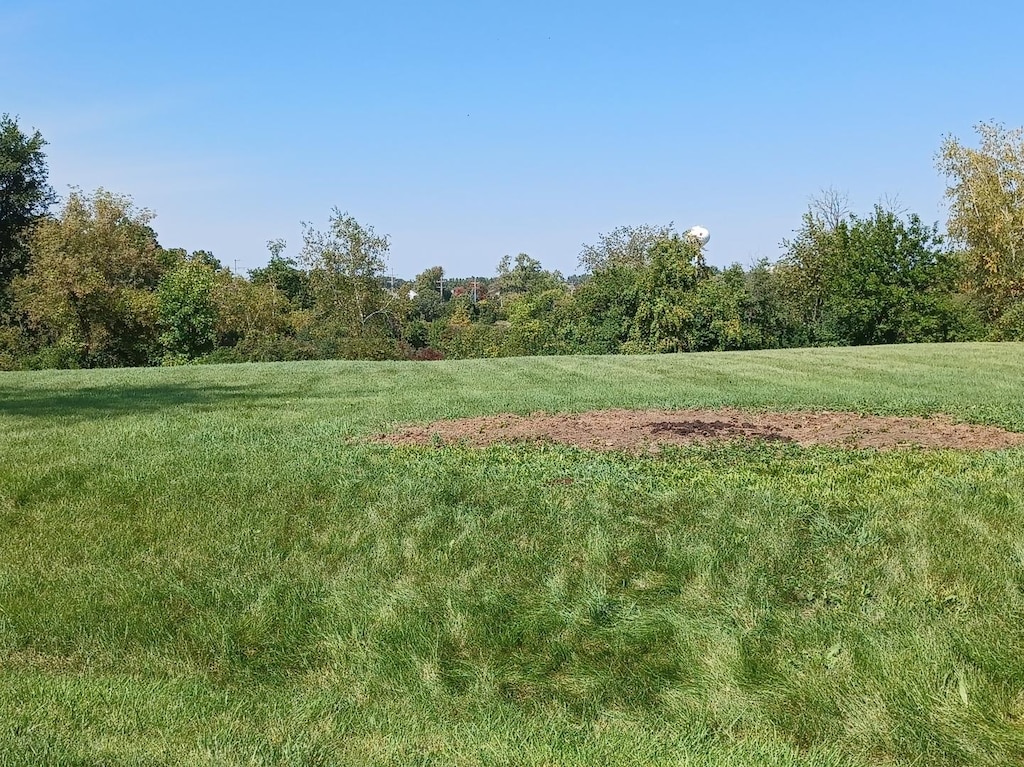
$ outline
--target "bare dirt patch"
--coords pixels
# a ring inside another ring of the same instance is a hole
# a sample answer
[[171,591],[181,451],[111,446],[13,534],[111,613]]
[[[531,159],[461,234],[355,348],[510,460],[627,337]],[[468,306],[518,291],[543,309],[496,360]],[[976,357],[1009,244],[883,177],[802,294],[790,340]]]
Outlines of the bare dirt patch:
[[1002,449],[1024,444],[1024,435],[994,427],[955,422],[946,416],[918,417],[877,416],[843,412],[778,412],[756,413],[729,409],[707,410],[633,410],[615,409],[572,414],[499,415],[439,421],[425,425],[405,427],[393,433],[379,436],[378,441],[399,445],[436,445],[463,444],[482,447],[496,443],[543,441],[566,444],[588,449],[651,452],[664,445],[681,445],[736,440],[752,440],[860,448],[889,449],[917,447],[980,450]]

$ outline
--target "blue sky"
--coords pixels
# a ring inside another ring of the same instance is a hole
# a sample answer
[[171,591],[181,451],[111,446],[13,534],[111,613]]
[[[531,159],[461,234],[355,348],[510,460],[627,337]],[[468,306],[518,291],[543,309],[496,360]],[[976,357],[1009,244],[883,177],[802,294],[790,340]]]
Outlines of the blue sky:
[[451,276],[491,275],[502,255],[527,252],[549,268],[575,273],[580,246],[619,225],[675,222],[679,229],[701,223],[712,231],[708,260],[719,265],[778,257],[780,241],[796,228],[811,196],[828,186],[847,193],[855,210],[866,212],[883,197],[944,226],[943,181],[934,168],[934,154],[947,133],[973,142],[973,124],[986,119],[1024,125],[1024,62],[1017,53],[1024,5],[1016,2],[644,2],[302,2],[63,2],[4,0],[0,9],[0,111],[17,115],[23,128],[38,128],[47,140],[52,183],[62,194],[72,185],[126,193],[158,214],[154,224],[163,245],[209,250],[241,271],[267,262],[266,240],[284,237],[294,257],[301,247],[301,220],[323,227],[334,205],[392,237],[391,269],[401,277],[441,264]]

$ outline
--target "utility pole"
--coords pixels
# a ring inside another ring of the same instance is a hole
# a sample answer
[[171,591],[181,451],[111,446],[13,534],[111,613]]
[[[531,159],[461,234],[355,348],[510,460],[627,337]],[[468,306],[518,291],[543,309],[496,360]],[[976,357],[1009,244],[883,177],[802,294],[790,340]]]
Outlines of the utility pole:
[[439,293],[442,303],[444,299],[444,282],[443,271],[439,279]]

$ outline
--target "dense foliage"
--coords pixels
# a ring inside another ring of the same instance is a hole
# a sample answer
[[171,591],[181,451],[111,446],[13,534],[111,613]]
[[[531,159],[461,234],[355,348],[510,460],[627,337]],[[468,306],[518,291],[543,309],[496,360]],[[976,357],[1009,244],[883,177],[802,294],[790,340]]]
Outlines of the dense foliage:
[[667,225],[622,226],[584,246],[578,258],[583,274],[566,277],[524,253],[500,259],[493,277],[452,278],[436,265],[407,282],[384,274],[390,239],[336,208],[324,232],[306,223],[298,259],[286,258],[284,241],[269,241],[270,262],[243,277],[224,268],[212,254],[163,248],[150,225],[154,215],[120,194],[73,191],[54,214],[40,134],[26,135],[5,115],[0,131],[0,368],[135,366],[203,361],[257,361],[310,359],[426,359],[533,355],[643,353],[1024,338],[1024,217],[1022,132],[981,124],[981,145],[974,149],[947,138],[937,161],[949,181],[949,241],[918,217],[878,205],[866,216],[847,211],[835,194],[813,200],[779,261],[721,268],[706,264],[701,246]]
[[1024,128],[1010,131],[997,124],[978,125],[981,146],[974,148],[966,147],[954,138],[946,138],[938,156],[938,166],[948,179],[947,196],[950,201],[949,232],[964,247],[965,276],[979,297],[989,317],[997,317],[1019,305],[1024,298]]
[[23,133],[15,120],[5,113],[0,118],[0,311],[4,308],[7,287],[14,276],[23,269],[29,258],[28,238],[35,223],[43,216],[54,199],[53,192],[48,183],[48,172],[43,151],[46,142],[37,130],[30,135]]

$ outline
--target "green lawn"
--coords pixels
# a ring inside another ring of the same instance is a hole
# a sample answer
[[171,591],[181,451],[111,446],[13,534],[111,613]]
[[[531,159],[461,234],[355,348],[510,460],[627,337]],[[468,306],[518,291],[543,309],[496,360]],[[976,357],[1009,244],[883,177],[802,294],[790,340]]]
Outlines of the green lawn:
[[637,357],[544,358],[422,363],[310,363],[0,374],[0,766],[13,765],[782,765],[1018,765],[1024,762],[1024,449],[985,453],[916,450],[883,453],[761,444],[674,449],[646,457],[592,453],[552,445],[392,449],[363,439],[403,422],[476,414],[630,407],[830,408],[889,414],[944,413],[1024,432],[1024,344],[972,344]]

